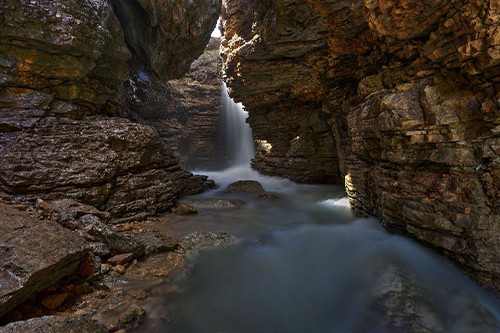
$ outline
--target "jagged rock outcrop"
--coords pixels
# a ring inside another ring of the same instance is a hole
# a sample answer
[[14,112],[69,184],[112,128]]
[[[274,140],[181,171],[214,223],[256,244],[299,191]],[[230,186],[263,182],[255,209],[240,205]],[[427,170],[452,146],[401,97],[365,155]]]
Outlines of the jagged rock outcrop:
[[222,76],[221,63],[219,54],[220,38],[212,38],[205,51],[199,58],[195,60],[185,78],[166,82],[158,79],[150,69],[139,61],[132,62],[130,78],[126,86],[127,105],[140,121],[157,129],[161,138],[168,148],[175,152],[182,164],[190,168],[200,168],[204,170],[215,167],[221,152],[220,145],[222,136],[221,127],[221,116],[222,112],[221,97],[221,88]]
[[210,38],[211,33],[218,19],[221,7],[221,0],[193,0],[189,1],[179,0],[170,1],[160,0],[114,0],[116,11],[124,30],[126,40],[136,55],[146,64],[162,79],[180,78],[189,70],[191,63],[201,55]]
[[89,248],[83,238],[53,222],[37,220],[26,213],[8,205],[0,203],[0,249],[0,301],[0,318],[17,305],[27,300],[31,295],[51,286],[64,277],[75,271],[82,260],[89,253]]
[[327,34],[321,23],[321,17],[313,14],[306,2],[292,1],[290,5],[277,8],[279,2],[259,1],[242,2],[228,1],[223,11],[225,36],[223,43],[225,73],[231,96],[237,101],[242,101],[249,113],[248,121],[252,128],[254,136],[259,144],[257,155],[252,164],[254,168],[266,174],[273,174],[286,177],[301,182],[327,183],[341,180],[333,135],[328,125],[328,117],[321,112],[323,92],[321,86],[321,81],[323,50],[327,42]]
[[[377,215],[388,228],[409,234],[421,241],[437,248],[453,258],[478,281],[500,291],[500,100],[500,4],[496,1],[418,0],[347,0],[331,2],[316,0],[237,1],[227,0],[223,9],[224,31],[225,71],[232,96],[243,102],[250,113],[249,121],[262,145],[253,166],[266,172],[304,181],[316,180],[314,175],[334,179],[343,175],[353,208],[359,213]],[[304,163],[293,163],[296,156],[304,157]]]
[[[0,3],[0,179],[0,189],[9,193],[27,198],[39,197],[50,200],[68,197],[110,212],[113,218],[139,218],[165,211],[173,207],[180,196],[203,191],[203,178],[195,177],[181,168],[176,157],[167,149],[155,129],[115,116],[130,117],[122,91],[129,74],[128,62],[132,55],[125,42],[124,32],[111,4],[106,0],[29,1],[15,0]],[[142,2],[149,16],[146,21],[127,22],[121,17],[127,36],[131,33],[143,33],[142,28],[153,29],[141,41],[152,67],[165,78],[177,77],[203,49],[218,16],[219,1],[208,0],[192,3]],[[132,48],[136,58],[142,55],[136,49]],[[172,71],[167,73],[165,66],[171,67]]]
[[64,118],[45,117],[30,131],[4,133],[1,138],[0,152],[3,157],[0,161],[0,178],[3,189],[10,193],[31,198],[42,197],[48,200],[53,200],[63,197],[68,197],[110,212],[114,218],[136,217],[149,215],[170,209],[178,197],[191,193],[201,192],[203,188],[202,180],[181,169],[176,158],[166,150],[154,128],[131,122],[122,118],[96,117],[79,120]]

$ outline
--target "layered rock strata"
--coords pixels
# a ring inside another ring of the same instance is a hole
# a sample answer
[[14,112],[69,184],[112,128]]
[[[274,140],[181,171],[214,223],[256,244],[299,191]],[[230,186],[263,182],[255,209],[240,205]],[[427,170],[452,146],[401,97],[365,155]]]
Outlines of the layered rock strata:
[[[110,3],[105,0],[29,1],[15,0],[0,3],[0,124],[0,189],[11,194],[32,198],[39,197],[50,200],[69,197],[112,213],[113,218],[138,218],[158,213],[172,208],[179,197],[203,191],[203,178],[196,177],[180,168],[178,159],[167,149],[154,129],[116,116],[130,116],[122,90],[130,72],[128,62],[131,57],[145,57],[149,66],[165,79],[180,75],[203,50],[217,19],[220,3],[216,1],[197,1],[193,3],[141,2],[145,7],[145,21],[128,22],[121,16],[122,26]],[[151,47],[140,52],[134,46],[134,33],[144,33],[143,28],[149,31],[146,38],[141,38],[143,48]],[[124,38],[132,49],[132,55]]]
[[212,38],[202,55],[193,62],[185,78],[165,82],[157,78],[150,69],[139,61],[133,61],[129,80],[126,85],[127,104],[138,120],[157,129],[163,142],[177,155],[183,166],[205,170],[209,168],[216,168],[222,152],[220,148],[223,137],[221,114],[222,116],[221,93],[222,72],[219,52],[220,38]]
[[75,271],[82,260],[89,252],[89,248],[83,238],[53,222],[39,220],[11,206],[0,203],[1,214],[0,215],[0,281],[0,318],[17,305],[27,300],[31,295],[51,286],[60,279]]
[[[262,145],[254,165],[258,170],[310,182],[320,175],[333,180],[343,175],[352,206],[358,213],[377,215],[389,229],[405,233],[448,254],[477,280],[499,291],[500,285],[500,128],[500,51],[499,4],[495,1],[413,0],[365,1],[351,0],[329,2],[314,0],[241,1],[227,0],[223,9],[224,29],[225,71],[232,96],[243,102],[250,113],[249,121]],[[302,164],[293,159],[298,156],[305,158]]]

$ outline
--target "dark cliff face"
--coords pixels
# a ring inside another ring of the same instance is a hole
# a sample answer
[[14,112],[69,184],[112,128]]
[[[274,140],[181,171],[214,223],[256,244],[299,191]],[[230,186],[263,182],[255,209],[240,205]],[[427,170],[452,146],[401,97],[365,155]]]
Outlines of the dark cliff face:
[[221,0],[194,0],[190,1],[178,0],[173,1],[157,0],[113,0],[117,15],[122,24],[126,41],[136,55],[146,64],[162,79],[180,78],[189,70],[191,63],[201,55],[210,38],[211,33],[214,28],[221,9]]
[[202,55],[192,63],[191,67],[184,78],[165,82],[155,76],[154,72],[137,59],[132,62],[130,77],[125,87],[125,92],[127,99],[127,105],[138,120],[157,129],[163,142],[177,155],[184,167],[204,169],[216,167],[218,158],[221,152],[220,146],[221,136],[221,87],[222,77],[221,60],[219,54],[220,38],[212,38]]
[[[30,1],[13,0],[0,2],[0,190],[29,199],[40,197],[48,200],[69,197],[111,212],[114,218],[134,219],[169,210],[180,196],[200,192],[203,188],[202,179],[187,172],[179,166],[179,161],[161,140],[156,129],[117,116],[130,116],[123,93],[123,85],[129,74],[129,58],[146,55],[150,65],[163,77],[179,76],[203,50],[218,16],[219,1],[197,1],[193,4],[158,1],[149,3],[142,1],[151,32],[143,42],[152,47],[139,54],[128,49],[122,27],[110,3],[106,0]],[[142,32],[143,22],[122,22],[127,34],[131,31]],[[158,24],[157,19],[167,20]]]
[[[349,0],[330,2],[315,0],[238,1],[228,0],[223,9],[224,29],[225,71],[232,96],[243,102],[250,113],[249,121],[257,139],[266,141],[254,163],[256,169],[308,182],[320,176],[333,179],[343,176],[352,205],[358,213],[378,215],[388,228],[408,234],[423,242],[438,248],[458,262],[479,281],[498,290],[500,271],[500,124],[499,97],[500,55],[499,6],[496,2],[439,0],[419,1],[413,0],[361,1]],[[295,162],[299,155],[304,161]]]

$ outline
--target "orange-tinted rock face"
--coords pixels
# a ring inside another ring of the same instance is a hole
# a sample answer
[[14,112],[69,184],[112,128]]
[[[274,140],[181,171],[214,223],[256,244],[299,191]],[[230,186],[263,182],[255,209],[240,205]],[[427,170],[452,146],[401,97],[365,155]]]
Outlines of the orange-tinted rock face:
[[[203,180],[180,168],[178,159],[164,145],[155,129],[116,116],[130,116],[122,92],[124,83],[130,75],[128,62],[132,55],[125,41],[125,34],[109,0],[68,0],[64,1],[42,0],[33,1],[13,0],[0,3],[0,190],[27,198],[40,197],[50,199],[69,197],[108,211],[116,218],[139,218],[165,211],[173,207],[180,196],[203,191]],[[203,50],[218,17],[219,1],[198,0],[193,2],[150,1],[147,7],[149,22],[156,28],[140,26],[145,22],[135,21],[127,25],[127,33],[150,31],[154,35],[144,40],[148,47],[147,56],[157,73],[169,78],[180,75]],[[169,6],[175,6],[182,15],[177,19],[158,25],[153,20],[174,14]],[[167,73],[165,67],[170,63],[171,71]],[[160,41],[162,35],[173,37]],[[154,59],[164,61],[157,64]]]
[[388,228],[409,234],[421,241],[439,249],[458,261],[466,271],[483,283],[497,289],[500,272],[500,82],[499,1],[409,0],[359,0],[327,1],[313,0],[245,1],[228,0],[223,10],[226,77],[233,96],[244,103],[250,113],[249,121],[256,137],[264,143],[254,163],[256,169],[305,181],[344,177],[352,205],[358,213],[378,215]]
[[325,57],[325,51],[328,40],[327,30],[322,26],[320,15],[314,13],[309,5],[302,1],[289,1],[281,7],[274,6],[270,1],[253,1],[245,2],[229,1],[223,10],[224,32],[223,50],[225,59],[225,73],[232,97],[242,102],[250,112],[248,120],[252,127],[255,138],[261,142],[253,167],[264,173],[279,175],[303,182],[331,182],[339,178],[338,158],[332,131],[327,125],[328,118],[321,110],[325,92],[321,83],[323,77],[326,73],[328,63]]

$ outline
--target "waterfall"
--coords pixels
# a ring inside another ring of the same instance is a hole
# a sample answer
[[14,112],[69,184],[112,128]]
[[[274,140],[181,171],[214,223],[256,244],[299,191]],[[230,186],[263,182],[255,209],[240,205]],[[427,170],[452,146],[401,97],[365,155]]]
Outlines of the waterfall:
[[255,145],[253,140],[252,129],[246,121],[248,114],[244,109],[242,103],[235,103],[228,93],[226,84],[224,82],[221,87],[222,91],[222,102],[225,125],[225,147],[226,157],[231,166],[249,166],[251,161],[255,154]]

